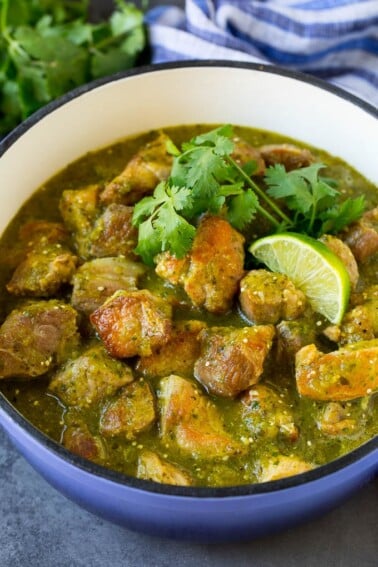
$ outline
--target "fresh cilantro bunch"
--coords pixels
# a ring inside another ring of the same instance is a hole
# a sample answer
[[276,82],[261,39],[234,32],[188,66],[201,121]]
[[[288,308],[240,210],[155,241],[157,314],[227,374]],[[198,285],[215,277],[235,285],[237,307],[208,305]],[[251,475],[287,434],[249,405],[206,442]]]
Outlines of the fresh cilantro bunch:
[[226,125],[196,137],[182,145],[182,152],[172,142],[168,146],[167,150],[175,156],[170,177],[166,182],[160,183],[155,190],[153,196],[144,198],[134,207],[133,224],[140,227],[137,251],[146,263],[152,264],[154,257],[158,252],[168,250],[179,258],[185,255],[190,248],[195,234],[195,228],[193,224],[202,213],[208,212],[215,214],[221,212],[237,228],[241,230],[251,221],[260,207],[257,197],[251,188],[247,188],[239,170],[235,170],[234,162],[231,157],[234,147],[232,128]]
[[[267,168],[263,183],[259,186],[251,177],[256,164],[249,162],[241,167],[232,157],[235,148],[232,126],[225,125],[193,138],[182,145],[181,151],[170,141],[166,148],[174,157],[171,174],[168,180],[159,184],[152,195],[141,200],[134,208],[133,224],[139,228],[138,244],[136,251],[146,263],[152,265],[155,257],[159,252],[168,250],[179,259],[190,250],[195,235],[197,219],[204,213],[220,214],[238,230],[244,230],[258,213],[270,222],[273,232],[294,231],[317,237],[326,232],[335,233],[361,216],[365,206],[364,198],[348,199],[342,203],[338,202],[339,195],[334,181],[320,177],[319,172],[325,165],[317,163],[305,168],[287,172],[281,164]],[[294,214],[288,217],[287,209]]]
[[94,79],[128,68],[134,65],[146,42],[143,24],[143,13],[133,5],[122,0],[116,0],[116,8],[107,21],[94,24],[88,21],[88,0],[0,0],[0,135],[7,133],[21,121],[45,104],[75,87]]

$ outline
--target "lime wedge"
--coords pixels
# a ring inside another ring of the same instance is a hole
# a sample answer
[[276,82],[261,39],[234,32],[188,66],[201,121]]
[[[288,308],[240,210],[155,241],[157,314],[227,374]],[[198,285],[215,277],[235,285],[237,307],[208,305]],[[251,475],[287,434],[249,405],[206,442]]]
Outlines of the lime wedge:
[[323,315],[331,322],[335,324],[340,323],[348,305],[350,293],[350,278],[342,261],[321,242],[303,235],[292,233],[282,233],[261,238],[253,243],[249,249],[252,254],[272,271],[287,275],[291,280],[306,296],[310,304],[315,311]]

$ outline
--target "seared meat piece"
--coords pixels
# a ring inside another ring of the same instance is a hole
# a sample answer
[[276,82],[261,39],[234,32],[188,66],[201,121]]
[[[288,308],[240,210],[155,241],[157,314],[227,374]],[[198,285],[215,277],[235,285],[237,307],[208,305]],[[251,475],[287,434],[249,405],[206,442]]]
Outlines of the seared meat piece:
[[110,354],[117,358],[131,357],[136,355],[147,356],[170,340],[172,307],[161,298],[154,295],[147,290],[133,291],[122,291],[117,292],[107,300],[104,304],[91,314],[90,319]]
[[282,164],[287,172],[296,169],[308,166],[316,161],[315,158],[309,150],[304,148],[300,148],[291,144],[284,143],[280,144],[265,145],[259,148],[260,153],[267,166],[278,164]]
[[169,254],[159,255],[156,271],[159,276],[166,278],[173,283],[182,283],[186,292],[195,306],[204,308],[213,313],[226,313],[231,307],[234,296],[238,289],[238,284],[244,273],[244,250],[243,246],[244,238],[225,220],[219,217],[211,216],[205,216],[200,223],[190,252],[187,259],[177,259],[175,268],[175,259]]
[[357,262],[362,263],[368,260],[372,256],[378,252],[378,206],[363,215],[360,220],[348,226],[341,236],[346,243],[350,248]]
[[145,272],[145,267],[141,264],[125,258],[100,258],[84,263],[77,271],[72,279],[73,287],[71,302],[76,309],[85,313],[90,314],[103,304],[109,297],[119,290],[136,290],[138,278]]
[[79,337],[76,324],[77,314],[73,308],[57,300],[30,302],[23,307],[12,311],[7,318],[0,329],[0,378],[16,377],[27,378],[39,377],[47,372],[55,366],[65,361],[79,345]]
[[167,251],[159,254],[155,257],[156,265],[156,270],[157,275],[174,285],[178,285],[179,284],[184,285],[185,281],[185,275],[187,274],[190,264],[190,257],[186,256],[182,258],[177,258]]
[[280,455],[273,458],[269,461],[263,464],[259,480],[261,482],[265,482],[272,481],[288,477],[306,472],[314,468],[313,465],[302,460],[295,456],[289,457],[282,455]]
[[28,254],[33,250],[42,246],[47,247],[48,245],[67,244],[69,238],[69,234],[63,224],[42,220],[29,221],[22,225],[19,231],[19,239],[16,240],[12,249],[11,253],[3,255],[1,259],[2,265],[6,266],[12,269],[16,269],[19,264],[23,262]]
[[98,257],[124,255],[127,256],[132,254],[137,245],[138,235],[138,231],[132,224],[133,207],[129,207],[115,203],[108,206],[101,215],[95,222],[93,229],[88,236],[89,244],[88,246],[89,254],[94,257]]
[[72,276],[75,271],[77,265],[78,259],[68,248],[59,244],[50,244],[42,245],[40,244],[29,252],[24,260],[19,264],[6,287],[9,293],[20,296],[48,297],[56,294],[63,284],[70,282]]
[[238,165],[242,166],[250,162],[256,162],[256,167],[252,174],[253,175],[262,175],[265,170],[265,163],[258,149],[254,147],[244,140],[238,137],[233,138],[234,145],[235,143],[234,151],[231,157],[238,163]]
[[353,343],[373,339],[378,336],[378,286],[372,285],[361,293],[356,293],[351,296],[350,304],[355,306],[345,314],[340,326],[330,326],[325,329],[324,334],[332,340],[342,346]]
[[292,321],[283,320],[276,326],[277,340],[277,352],[278,360],[282,362],[286,362],[290,363],[294,362],[295,354],[303,347],[309,344],[314,343],[316,335],[314,327],[314,321],[307,318],[302,318]]
[[378,302],[378,284],[373,284],[362,290],[362,292],[357,293],[353,293],[350,298],[350,303],[352,306],[356,306],[372,302]]
[[66,226],[73,236],[77,250],[80,256],[85,259],[90,258],[89,249],[90,243],[88,236],[92,230],[94,221],[97,216],[99,211],[98,207],[99,187],[95,184],[78,190],[64,190],[60,202],[60,211]]
[[104,398],[113,394],[121,387],[133,381],[133,374],[131,369],[124,363],[110,357],[102,345],[97,345],[88,349],[79,357],[69,361],[53,378],[49,386],[49,390],[58,396],[63,403],[69,406],[75,406],[83,408],[88,407],[99,402]]
[[141,357],[135,368],[144,375],[152,377],[163,377],[172,374],[178,374],[186,376],[192,375],[195,362],[200,354],[200,346],[199,335],[200,331],[206,327],[206,324],[200,321],[192,320],[187,321],[178,321],[173,326],[169,342],[157,349],[151,356]]
[[105,406],[100,421],[100,430],[103,435],[108,436],[124,435],[128,440],[134,439],[136,435],[147,429],[155,422],[156,416],[154,396],[148,383],[141,381],[137,381],[123,388],[118,394],[115,399]]
[[141,454],[138,460],[137,477],[143,479],[161,483],[182,486],[190,486],[192,483],[190,476],[185,472],[175,465],[163,459],[157,454],[151,451],[144,450]]
[[63,244],[68,242],[69,235],[63,224],[42,220],[38,220],[34,221],[30,221],[26,223],[20,228],[19,235],[21,241],[28,251],[33,248],[50,244]]
[[66,427],[63,436],[62,443],[64,447],[75,454],[94,462],[101,463],[103,462],[106,456],[105,448],[100,437],[92,435],[87,426],[84,422],[74,422]]
[[161,380],[159,397],[161,418],[160,429],[164,442],[169,444],[175,441],[182,451],[192,456],[210,459],[243,453],[246,449],[242,444],[234,440],[225,430],[219,413],[208,397],[200,393],[193,383],[176,375],[171,375]]
[[339,436],[349,434],[355,430],[356,426],[356,420],[350,417],[350,411],[342,404],[338,402],[328,402],[322,412],[319,419],[317,421],[317,425],[321,432],[329,436]]
[[145,195],[152,193],[158,183],[163,180],[167,179],[170,173],[172,165],[172,156],[168,154],[166,148],[170,138],[163,133],[160,133],[157,138],[147,144],[138,151],[128,163],[123,171],[107,184],[101,195],[101,201],[106,204],[115,203],[120,203],[128,205],[136,202]]
[[264,437],[268,439],[272,439],[280,435],[292,441],[297,441],[299,434],[298,429],[294,422],[294,418],[288,404],[271,388],[263,384],[258,384],[242,395],[241,401],[244,407],[243,412],[244,421],[253,434]]
[[331,401],[346,401],[368,395],[378,388],[378,339],[363,341],[346,346],[338,350],[325,354],[317,350],[316,345],[309,345],[302,348],[296,355],[296,380],[299,394],[316,400]]
[[240,281],[240,304],[243,312],[249,320],[257,324],[277,323],[282,319],[296,319],[302,315],[306,307],[306,298],[302,291],[298,290],[286,275],[270,272],[266,270],[260,269],[251,271]]
[[355,289],[357,285],[359,277],[359,272],[357,263],[355,258],[351,250],[348,245],[338,238],[334,236],[324,234],[319,240],[325,244],[336,256],[338,256],[343,263],[349,275],[352,288]]
[[338,342],[343,345],[374,339],[378,334],[378,298],[376,301],[368,302],[362,305],[356,307],[346,313],[340,327],[340,336]]
[[247,389],[258,381],[263,371],[264,362],[270,350],[275,331],[273,325],[238,328],[226,327],[215,327],[201,331],[200,335],[201,345],[201,354],[194,366],[194,375],[206,388],[210,392],[217,395],[228,397],[232,397]]

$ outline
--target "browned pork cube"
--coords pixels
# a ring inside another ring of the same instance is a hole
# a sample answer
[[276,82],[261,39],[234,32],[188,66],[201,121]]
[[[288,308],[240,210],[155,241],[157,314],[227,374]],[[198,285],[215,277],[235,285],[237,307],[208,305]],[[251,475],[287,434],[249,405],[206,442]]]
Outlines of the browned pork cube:
[[153,192],[157,184],[161,181],[167,179],[170,173],[172,165],[172,156],[167,153],[167,144],[171,139],[162,132],[155,139],[147,144],[138,151],[127,164],[124,170],[107,184],[101,195],[101,201],[106,204],[115,203],[121,203],[127,205],[135,203],[145,195]]
[[91,314],[90,319],[110,354],[117,358],[151,355],[157,349],[169,341],[172,324],[171,320],[172,308],[170,304],[146,290],[139,291],[119,291],[109,298],[104,304]]
[[90,185],[82,189],[74,190],[64,190],[60,202],[60,211],[67,229],[71,232],[75,243],[76,249],[80,256],[85,259],[90,258],[89,249],[90,243],[88,236],[92,230],[94,221],[99,213],[98,203],[99,189],[98,185]]
[[277,480],[306,472],[314,468],[315,466],[295,456],[290,457],[282,455],[279,455],[262,464],[262,469],[259,478],[259,482],[265,482]]
[[158,454],[151,451],[144,450],[139,457],[137,469],[137,477],[143,479],[166,484],[181,486],[190,486],[192,483],[190,475],[175,465],[166,460],[161,458]]
[[156,265],[156,274],[173,285],[177,285],[179,284],[184,285],[185,276],[189,268],[190,262],[190,258],[188,255],[182,258],[177,258],[168,251],[166,251],[159,254],[155,257]]
[[36,246],[57,243],[63,243],[67,241],[69,235],[66,229],[62,223],[59,223],[42,220],[32,220],[34,221],[29,221],[21,226],[19,233],[20,239],[24,242],[27,247],[33,248]]
[[308,166],[316,161],[315,158],[309,150],[304,148],[300,148],[292,144],[282,143],[284,144],[275,144],[265,145],[259,148],[261,155],[267,166],[278,164],[282,164],[287,172],[296,169]]
[[106,436],[112,436],[121,435],[130,440],[135,438],[138,434],[147,429],[154,423],[156,418],[155,401],[154,396],[150,387],[145,381],[138,381],[124,387],[118,394],[103,410],[100,421],[100,432]]
[[94,224],[93,229],[88,236],[89,243],[88,246],[89,254],[94,257],[99,257],[123,255],[125,256],[134,255],[133,252],[137,245],[138,235],[138,231],[132,224],[133,207],[130,207],[115,203],[108,206]]
[[306,298],[302,291],[296,288],[286,275],[267,271],[263,269],[250,271],[240,282],[240,304],[243,312],[249,320],[257,324],[277,323],[282,319],[286,319],[290,320],[298,318],[304,313],[306,306]]
[[347,407],[339,402],[329,402],[322,411],[317,423],[318,427],[322,433],[332,437],[351,434],[356,428],[356,420],[350,416],[350,412]]
[[278,361],[292,364],[295,358],[295,354],[304,346],[314,343],[316,336],[313,320],[306,318],[298,318],[300,319],[288,321],[283,320],[276,326],[277,340],[277,353]]
[[113,394],[120,388],[133,380],[133,374],[131,369],[124,363],[110,357],[102,345],[95,345],[87,350],[79,357],[69,361],[53,378],[49,386],[49,390],[58,396],[63,403],[69,406],[73,406],[85,408],[97,403],[104,398]]
[[234,145],[235,144],[233,153],[232,158],[241,166],[245,165],[250,162],[255,162],[255,168],[252,172],[252,175],[262,175],[265,170],[265,163],[260,153],[260,151],[241,138],[236,137],[233,139]]
[[136,366],[137,371],[146,376],[153,377],[163,377],[172,374],[178,374],[186,376],[192,375],[195,362],[200,354],[200,346],[199,335],[200,331],[206,327],[206,324],[200,321],[192,320],[187,321],[179,321],[174,324],[169,342],[158,349],[152,355],[140,358]]
[[378,206],[363,215],[360,220],[348,226],[341,236],[346,243],[350,248],[357,262],[362,263],[370,259],[375,254],[378,252]]
[[273,325],[238,328],[226,327],[214,327],[200,332],[201,345],[201,354],[194,367],[194,375],[205,387],[208,391],[214,394],[227,397],[232,397],[247,389],[258,381],[263,371],[264,362],[271,348],[275,332]]
[[309,345],[302,348],[296,355],[296,376],[297,388],[300,395],[317,400],[330,401],[345,401],[350,400],[368,395],[378,389],[378,339],[364,341],[352,344],[326,354],[319,352],[315,345]]
[[345,315],[340,325],[327,327],[324,332],[328,338],[342,346],[353,343],[373,339],[378,336],[378,285],[371,285],[362,292],[352,294],[350,300],[350,305],[353,306]]
[[125,258],[110,257],[112,258],[100,258],[89,261],[83,264],[77,271],[72,279],[73,287],[71,302],[76,309],[85,313],[90,314],[98,308],[111,296],[118,290],[136,290],[138,279],[145,271],[144,265]]
[[294,420],[294,416],[290,409],[288,402],[270,387],[263,384],[257,384],[243,395],[241,399],[243,406],[243,419],[252,434],[270,439],[274,439],[279,435],[292,441],[296,441],[299,436],[299,432]]
[[356,307],[346,313],[340,326],[340,336],[338,341],[341,345],[345,345],[373,339],[378,335],[378,299],[375,302],[367,303]]
[[334,236],[330,235],[323,235],[319,240],[325,244],[336,256],[338,256],[343,263],[349,275],[350,280],[352,289],[356,288],[359,278],[359,272],[357,263],[355,258],[351,250],[347,244],[338,238]]
[[163,254],[158,257],[157,273],[162,277],[166,277],[172,283],[181,283],[195,306],[204,308],[213,313],[225,313],[231,308],[234,297],[238,289],[239,282],[244,273],[244,239],[226,220],[213,216],[205,216],[200,223],[190,252],[187,259],[175,259],[169,254]]
[[28,254],[36,250],[53,247],[55,245],[58,249],[60,244],[64,248],[69,240],[69,233],[62,223],[53,222],[42,220],[29,221],[22,225],[19,231],[19,239],[16,241],[11,253],[2,258],[2,263],[9,266],[14,269],[20,265],[24,261]]
[[60,244],[45,244],[31,250],[23,261],[19,264],[6,287],[9,293],[20,296],[47,297],[55,295],[63,285],[70,282],[72,276],[76,269],[78,258],[74,255],[65,247]]
[[66,449],[79,456],[97,463],[102,463],[106,456],[105,448],[100,437],[92,434],[89,430],[87,425],[84,422],[73,423],[67,426],[63,434],[62,443]]
[[79,335],[77,329],[77,313],[73,308],[57,300],[30,302],[23,307],[13,310],[6,319],[0,329],[0,378],[16,377],[33,378],[41,376],[57,365],[65,361],[77,348],[79,344]]
[[239,442],[233,439],[225,429],[219,412],[207,396],[199,392],[198,388],[190,381],[179,376],[171,375],[161,380],[159,396],[161,421],[160,422],[160,431],[164,441],[168,446],[176,442],[182,451],[190,455],[207,459],[220,458],[245,452],[245,447]]

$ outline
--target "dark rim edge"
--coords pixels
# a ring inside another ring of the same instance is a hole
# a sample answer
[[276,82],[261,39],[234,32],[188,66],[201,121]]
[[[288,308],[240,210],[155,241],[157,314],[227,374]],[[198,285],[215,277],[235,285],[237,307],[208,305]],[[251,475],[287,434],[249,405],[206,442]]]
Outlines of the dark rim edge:
[[[358,448],[331,462],[299,475],[265,483],[216,488],[208,487],[181,487],[156,483],[139,479],[103,467],[73,454],[38,429],[21,414],[0,391],[0,408],[19,426],[58,457],[85,472],[134,489],[143,490],[164,495],[203,498],[226,498],[268,493],[291,488],[321,479],[357,462],[378,448],[378,435]],[[38,110],[8,134],[0,143],[0,157],[27,131],[51,112],[78,97],[102,85],[133,76],[172,69],[202,67],[225,67],[251,70],[279,75],[310,84],[348,101],[378,119],[378,109],[349,92],[316,77],[297,71],[270,65],[217,60],[205,60],[203,61],[186,61],[144,66],[92,81],[69,92]]]
[[283,76],[302,82],[307,83],[341,98],[359,107],[366,112],[378,119],[378,108],[349,92],[320,78],[298,71],[290,70],[279,66],[221,60],[204,60],[202,61],[184,61],[143,66],[109,76],[97,79],[72,90],[46,105],[34,113],[4,137],[0,142],[0,156],[22,135],[39,121],[56,109],[90,91],[103,85],[130,77],[161,71],[180,68],[223,67],[251,70]]

